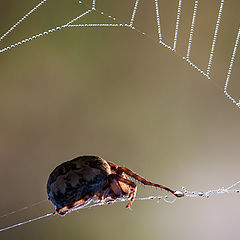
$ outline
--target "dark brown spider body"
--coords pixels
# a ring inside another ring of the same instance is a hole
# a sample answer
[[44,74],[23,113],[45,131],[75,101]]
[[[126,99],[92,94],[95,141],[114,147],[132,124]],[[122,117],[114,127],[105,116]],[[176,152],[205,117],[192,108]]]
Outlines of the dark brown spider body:
[[101,158],[96,156],[81,156],[61,164],[53,170],[49,177],[47,185],[47,193],[49,198],[56,208],[56,213],[63,215],[74,209],[83,207],[92,201],[96,202],[111,203],[119,198],[128,197],[130,201],[127,207],[130,207],[135,197],[137,188],[136,184],[127,178],[126,174],[146,185],[158,187],[166,190],[178,197],[180,196],[170,189],[161,185],[150,182],[128,169],[123,167],[119,167],[113,163],[108,162]]
[[49,198],[56,207],[57,211],[67,206],[70,206],[86,196],[90,193],[92,194],[92,197],[89,197],[89,200],[96,194],[100,192],[106,183],[108,175],[112,173],[110,167],[104,159],[98,157],[92,156],[82,156],[69,161],[63,163],[54,169],[52,173],[50,174],[47,185],[47,192]]

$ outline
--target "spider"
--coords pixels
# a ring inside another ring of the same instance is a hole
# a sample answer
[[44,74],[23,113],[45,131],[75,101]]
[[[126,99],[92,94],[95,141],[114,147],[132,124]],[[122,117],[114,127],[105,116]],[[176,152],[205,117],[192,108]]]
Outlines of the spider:
[[96,156],[81,156],[61,164],[54,169],[50,175],[47,184],[47,189],[48,199],[53,203],[56,208],[55,214],[65,215],[72,210],[83,207],[90,203],[91,201],[98,202],[102,202],[106,204],[111,204],[117,199],[128,197],[130,202],[125,206],[129,209],[132,204],[136,195],[137,187],[136,183],[128,179],[128,175],[145,185],[157,187],[165,190],[171,193],[177,197],[182,197],[183,193],[180,191],[174,191],[164,186],[153,183],[140,176],[129,169],[125,167],[119,167],[115,164],[107,161],[100,157]]

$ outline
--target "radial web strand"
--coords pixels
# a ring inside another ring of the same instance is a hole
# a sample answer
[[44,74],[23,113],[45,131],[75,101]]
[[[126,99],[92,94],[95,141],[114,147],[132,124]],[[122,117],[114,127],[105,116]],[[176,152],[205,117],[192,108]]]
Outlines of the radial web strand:
[[160,25],[160,20],[159,11],[158,0],[155,0],[155,7],[156,13],[157,25],[158,31],[159,41],[161,42],[162,41],[162,37]]
[[220,22],[222,14],[224,2],[224,0],[222,0],[220,6],[218,14],[218,16],[215,29],[214,35],[212,43],[211,51],[210,53],[208,65],[207,70],[207,75],[209,76],[211,68],[212,61],[214,53],[216,43],[217,35],[218,37],[218,32],[220,24]]
[[182,0],[179,0],[177,12],[176,23],[174,38],[173,51],[176,51],[177,38],[178,34],[179,24],[180,20],[181,8],[182,4]]
[[139,0],[136,0],[132,14],[132,15],[129,26],[132,27],[134,22],[136,13],[137,11]]
[[192,22],[190,30],[188,45],[187,53],[186,58],[188,60],[189,60],[191,48],[193,36],[195,24],[196,17],[198,5],[198,0],[195,0],[194,8],[193,13]]
[[235,104],[240,108],[240,99],[238,102],[229,94],[227,90],[229,83],[230,78],[233,66],[233,65],[235,58],[237,50],[239,44],[240,34],[240,29],[239,27],[234,47],[230,63],[228,70],[227,77],[224,88],[224,93],[227,97],[228,98]]

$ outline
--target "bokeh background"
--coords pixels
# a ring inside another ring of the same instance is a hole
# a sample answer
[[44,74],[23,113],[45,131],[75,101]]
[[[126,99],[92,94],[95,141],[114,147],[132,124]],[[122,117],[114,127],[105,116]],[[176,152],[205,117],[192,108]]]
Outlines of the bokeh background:
[[[181,189],[181,185],[191,190],[204,191],[230,185],[239,179],[239,163],[240,110],[224,96],[223,89],[230,60],[238,29],[240,1],[234,0],[225,2],[223,15],[211,73],[212,79],[208,80],[192,68],[178,56],[149,38],[128,29],[111,28],[80,28],[68,29],[43,37],[1,54],[0,61],[0,182],[1,189],[0,215],[47,198],[46,191],[46,182],[51,171],[62,162],[84,154],[98,155],[117,164],[129,167],[148,179],[175,189]],[[239,239],[239,194],[222,194],[209,199],[180,199],[171,204],[161,201],[135,201],[131,211],[125,209],[125,203],[87,209],[72,213],[64,217],[55,216],[0,233],[2,239],[132,239]],[[62,1],[50,0],[0,43],[2,48],[25,38],[65,23],[84,12],[88,8],[74,0]],[[220,1],[201,0],[199,6],[191,53],[191,60],[202,69],[206,69]],[[39,1],[33,0],[19,1],[9,0],[1,1],[0,16],[0,33],[2,34]],[[160,3],[160,11],[163,42],[173,45],[177,6],[178,2],[165,0]],[[141,1],[135,24],[137,28],[157,39],[154,1]],[[135,1],[97,0],[96,7],[124,22],[128,22]],[[183,2],[177,50],[179,55],[186,55],[194,1],[187,0]],[[0,219],[1,227],[9,225],[54,211],[50,202],[45,202],[40,205]],[[239,49],[229,85],[229,93],[238,99],[240,91],[239,74]],[[98,13],[81,18],[77,23],[107,23],[112,21]],[[166,194],[157,189],[138,186],[138,196]]]

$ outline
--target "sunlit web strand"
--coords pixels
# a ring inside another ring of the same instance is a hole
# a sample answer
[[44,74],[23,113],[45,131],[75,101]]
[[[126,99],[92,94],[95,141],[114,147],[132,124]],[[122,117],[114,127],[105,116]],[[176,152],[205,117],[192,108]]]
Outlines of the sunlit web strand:
[[[113,26],[117,27],[115,26],[127,27],[142,35],[143,35],[156,42],[167,48],[175,53],[175,55],[176,55],[184,60],[191,66],[195,69],[205,77],[209,79],[211,79],[210,78],[207,73],[206,73],[201,69],[185,57],[183,57],[176,52],[177,35],[178,33],[180,17],[181,10],[182,0],[179,0],[177,13],[177,17],[175,33],[174,41],[174,45],[173,49],[172,47],[161,40],[160,41],[154,38],[145,32],[143,32],[134,26],[133,25],[135,20],[135,16],[136,14],[139,1],[136,1],[135,4],[131,19],[130,24],[124,24],[120,23],[111,25]],[[99,26],[108,27],[111,26],[107,24],[98,24],[100,25],[94,24],[90,25],[86,24],[80,24],[78,25],[69,25],[68,27],[95,27]],[[95,13],[96,12],[109,18],[111,18],[116,21],[116,17],[112,17],[111,15],[106,14],[102,11],[95,9]],[[161,35],[160,24],[160,19],[158,14],[157,20],[159,39],[162,39]],[[90,7],[89,5],[84,3],[81,0],[80,3],[88,7]],[[158,4],[156,7],[156,11],[158,12]],[[196,14],[195,12],[194,17]]]
[[157,23],[158,31],[159,41],[162,41],[161,29],[160,24],[159,7],[158,4],[158,0],[155,0],[155,5],[156,15]]
[[193,13],[192,22],[190,30],[188,45],[187,53],[186,58],[189,59],[191,47],[193,35],[194,32],[195,22],[197,12],[198,4],[198,0],[195,0],[194,9]]
[[[191,66],[205,77],[210,80],[211,79],[209,75],[211,69],[214,52],[215,51],[216,41],[220,24],[220,22],[223,10],[224,0],[220,0],[220,5],[213,39],[207,68],[207,72],[204,71],[196,65],[190,60],[190,54],[193,36],[196,19],[197,12],[199,1],[195,0],[193,12],[192,22],[190,31],[188,45],[187,54],[186,58],[176,53],[176,49],[177,37],[179,26],[181,10],[182,1],[180,0],[179,1],[178,5],[176,25],[175,32],[173,48],[161,40],[162,38],[160,27],[160,20],[158,2],[159,1],[155,0],[156,14],[157,17],[158,33],[160,41],[158,43],[169,49],[184,60]],[[240,34],[240,27],[239,30],[234,49],[227,76],[227,78],[224,89],[224,94],[236,105],[240,108],[240,99],[238,103],[227,91],[227,88],[231,74],[233,63],[235,58],[236,52],[238,46]],[[132,18],[130,25],[126,24],[124,25],[135,31],[155,41],[155,39],[146,33],[140,30],[133,26],[135,18],[137,8],[137,4],[135,4],[134,11],[134,18]],[[215,84],[218,88],[220,87]]]
[[0,42],[11,32],[21,23],[35,11],[42,5],[46,2],[48,1],[46,0],[42,0],[40,3],[33,8],[19,20],[4,34],[0,37]]
[[[56,214],[54,213],[47,213],[47,214],[28,220],[27,220],[13,225],[0,229],[0,233],[1,232],[15,228],[26,224],[31,223],[38,220],[52,216],[56,216]],[[109,206],[114,204],[117,203],[129,201],[129,199],[120,199],[122,200],[117,200],[115,201],[111,204],[98,203],[86,206],[79,209],[78,208],[71,210],[74,211],[80,211],[80,210],[94,207],[101,206],[106,205],[104,206]],[[162,199],[166,199],[170,197],[170,196],[150,196],[151,197],[139,198],[134,199],[137,200],[145,200]],[[171,197],[175,197],[173,196],[171,196]],[[16,210],[15,212],[17,212]]]
[[[214,190],[210,190],[205,192],[199,191],[190,191],[183,187],[182,188],[184,192],[184,198],[188,197],[192,198],[195,197],[204,198],[208,199],[214,195],[219,194],[224,194],[229,193],[227,194],[236,193],[240,193],[240,189],[232,189],[235,187],[239,185],[240,185],[240,180],[227,187],[222,187]],[[135,201],[156,200],[163,200],[169,203],[173,203],[177,198],[175,196],[171,195],[167,195],[163,196],[151,196],[147,197],[135,198]],[[0,233],[1,232],[12,229],[16,227],[36,221],[45,218],[52,216],[57,216],[53,213],[47,213],[47,214],[25,221],[16,224],[0,229]],[[97,203],[86,206],[79,209],[74,209],[71,211],[79,211],[83,209],[91,208],[99,206],[109,206],[118,203],[129,201],[129,199],[125,198],[123,199],[117,200],[115,201],[111,204]]]
[[[97,23],[95,24],[71,24],[73,23],[81,18],[86,15],[92,12],[93,11],[95,11],[95,2],[93,6],[93,8],[86,11],[80,15],[75,18],[74,18],[65,24],[64,24],[55,28],[49,29],[49,30],[32,36],[9,46],[2,49],[0,49],[0,53],[2,53],[16,47],[28,42],[36,39],[40,37],[48,35],[50,33],[61,30],[68,27],[117,27],[117,26],[121,27],[126,25],[120,23],[119,25],[115,24],[110,24],[112,23],[106,24]],[[115,21],[116,19],[113,17],[109,15],[106,17],[110,18]],[[101,14],[101,15],[105,15],[102,11]],[[23,18],[25,19],[26,14]],[[34,11],[38,8],[33,8],[35,9]],[[82,3],[80,0],[79,3]],[[28,17],[30,15],[29,13]]]
[[68,27],[125,27],[125,25],[123,24],[79,24],[75,25],[68,25]]
[[[61,30],[62,28],[71,27],[83,27],[94,26],[98,27],[117,26],[115,23],[115,25],[107,24],[93,24],[95,25],[88,24],[82,25],[84,24],[73,25],[72,23],[77,20],[91,12],[95,8],[96,0],[93,0],[92,5],[87,7],[92,7],[92,8],[76,18],[72,19],[71,21],[66,24],[56,28],[48,30],[47,32],[44,32],[31,37],[23,40],[17,43],[0,50],[0,52],[3,52],[15,47],[32,40],[37,38],[48,34],[53,32],[57,30]],[[156,13],[158,26],[158,30],[160,42],[162,45],[173,51],[175,51],[177,38],[178,27],[180,15],[181,4],[181,0],[179,0],[176,26],[174,42],[174,48],[172,48],[167,44],[161,40],[162,38],[160,28],[160,21],[158,5],[158,1],[156,0],[155,1],[156,9]],[[188,59],[190,52],[191,44],[194,26],[198,1],[195,1],[195,3],[193,15],[193,19],[191,28],[189,41],[188,52],[187,60],[190,60]],[[132,28],[134,31],[136,29],[132,26],[134,22],[139,0],[136,0],[133,10],[131,19],[129,27],[133,27]],[[191,62],[187,61],[188,63],[205,76],[207,76],[202,70]],[[78,1],[82,4],[84,2]],[[146,34],[142,32],[143,35]],[[88,4],[83,4],[86,5]],[[103,13],[102,11],[101,14]]]
[[[218,31],[223,10],[223,6],[224,0],[220,0],[220,6],[216,25],[211,48],[209,59],[207,66],[207,73],[201,69],[195,64],[190,60],[190,54],[197,13],[199,0],[195,0],[193,12],[192,22],[189,36],[188,47],[186,57],[181,56],[176,53],[177,36],[179,28],[180,15],[181,11],[182,0],[179,0],[178,2],[177,21],[176,19],[175,35],[173,41],[173,47],[169,46],[167,43],[160,40],[159,43],[175,53],[188,63],[192,67],[199,72],[206,78],[210,79],[210,73],[216,42]],[[81,17],[90,13],[93,11],[99,12],[96,9],[96,0],[92,0],[91,6],[88,6],[90,9],[78,17],[73,19],[69,22],[65,24],[41,33],[35,35],[1,49],[0,50],[0,54],[6,51],[38,38],[60,30],[65,29],[68,27],[117,27],[117,25],[127,27],[138,32],[145,36],[149,37],[148,34],[139,30],[134,26],[135,18],[136,17],[139,0],[136,0],[132,11],[132,15],[130,20],[130,24],[122,23],[124,22],[114,24],[96,23],[93,25],[71,24]],[[227,78],[224,88],[224,94],[236,105],[240,108],[240,101],[235,99],[227,92],[227,88],[229,84],[229,81],[232,70],[233,63],[236,54],[234,50],[228,71]],[[43,0],[25,15],[4,34],[0,38],[1,40],[7,36],[11,32],[24,20],[48,0]],[[158,0],[152,0],[155,1],[156,13],[158,28],[158,35],[160,39],[163,37],[160,30],[160,18],[158,6]],[[239,34],[236,41],[235,49],[237,50]],[[112,18],[114,21],[117,19],[108,14],[108,18]],[[105,15],[105,12],[100,12],[101,15]],[[78,2],[87,5],[81,1]]]
[[[67,23],[63,25],[38,34],[11,45],[5,48],[0,50],[0,53],[4,52],[22,44],[28,42],[32,40],[56,31],[62,30],[63,28],[72,27],[113,27],[124,26],[136,31],[142,34],[143,35],[147,36],[147,34],[137,29],[133,26],[135,19],[136,14],[139,1],[140,0],[136,0],[133,10],[131,19],[129,25],[121,23],[119,25],[117,24],[106,24],[102,23],[88,24],[71,24],[74,22],[84,16],[88,14],[93,10],[105,16],[104,12],[95,10],[96,0],[93,0],[92,5],[93,6],[90,6],[86,4],[81,1],[78,2],[82,4],[92,9],[90,9]],[[158,2],[159,1],[155,0],[155,2],[157,21],[159,38],[160,42],[159,43],[165,47],[176,53],[175,49],[176,47],[177,35],[180,16],[181,6],[181,0],[179,0],[178,6],[177,17],[177,18],[174,41],[174,46],[173,48],[161,40],[162,39],[160,27],[160,19],[158,6]],[[193,19],[190,34],[188,50],[188,54],[189,56],[190,52],[192,38],[194,26],[198,1],[195,1],[194,11],[193,14]],[[186,60],[189,65],[193,67],[198,71],[204,76],[208,78],[209,78],[207,74],[197,66],[190,61],[189,58],[185,59],[184,57],[180,57],[185,60]],[[107,16],[110,17],[114,20],[116,20],[117,19],[109,15]]]
[[224,93],[227,97],[228,98],[235,104],[240,108],[240,99],[238,103],[228,92],[227,89],[228,87],[231,74],[233,65],[235,58],[237,50],[239,44],[240,34],[240,28],[239,26],[238,32],[235,43],[231,59],[227,75],[227,77],[224,88]]
[[136,12],[138,7],[139,0],[136,0],[132,14],[132,16],[130,22],[130,26],[132,26],[135,19]]
[[16,213],[26,210],[33,207],[41,204],[48,201],[49,200],[44,200],[37,202],[30,205],[24,207],[17,210],[12,211],[4,214],[0,216],[0,218],[3,218]]
[[84,16],[88,14],[93,10],[91,9],[88,10],[82,14],[68,22],[66,25],[67,26],[71,24]]
[[46,218],[50,216],[53,216],[53,213],[48,213],[48,214],[38,217],[22,222],[16,224],[0,229],[0,232],[12,229],[13,228],[24,225],[25,224],[33,222],[41,219]]
[[[92,5],[92,9],[95,10],[96,0],[93,0]],[[79,1],[80,3],[82,2],[80,1]]]
[[220,24],[220,22],[222,14],[224,2],[224,0],[221,0],[220,6],[217,19],[214,35],[212,43],[211,51],[210,53],[208,65],[207,70],[207,75],[211,74],[210,73],[212,61],[215,48],[217,36],[218,36],[218,32]]
[[182,0],[179,0],[177,12],[176,24],[175,31],[174,40],[173,49],[171,50],[176,51],[176,46],[178,33],[180,18],[181,10]]

